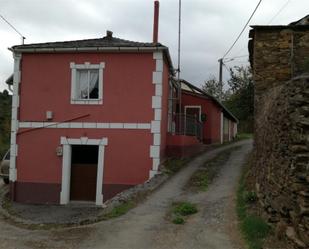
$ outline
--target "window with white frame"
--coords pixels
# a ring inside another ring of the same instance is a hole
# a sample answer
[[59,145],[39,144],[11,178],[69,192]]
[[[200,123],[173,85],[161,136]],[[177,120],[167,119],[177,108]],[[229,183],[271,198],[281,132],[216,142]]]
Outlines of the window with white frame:
[[71,70],[71,104],[103,104],[103,70],[105,66],[104,61],[99,64],[91,64],[87,62],[83,64],[76,64],[72,62],[70,63]]

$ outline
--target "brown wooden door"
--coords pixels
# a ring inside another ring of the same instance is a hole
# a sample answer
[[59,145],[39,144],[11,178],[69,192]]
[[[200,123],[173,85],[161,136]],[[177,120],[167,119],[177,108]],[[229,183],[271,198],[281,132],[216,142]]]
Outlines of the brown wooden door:
[[96,193],[97,171],[97,164],[72,164],[71,167],[71,193],[70,200],[89,201],[95,201],[96,197]]
[[86,201],[95,201],[96,197],[97,170],[98,158],[98,146],[86,145],[73,145],[72,148],[71,169],[70,198],[71,200]]

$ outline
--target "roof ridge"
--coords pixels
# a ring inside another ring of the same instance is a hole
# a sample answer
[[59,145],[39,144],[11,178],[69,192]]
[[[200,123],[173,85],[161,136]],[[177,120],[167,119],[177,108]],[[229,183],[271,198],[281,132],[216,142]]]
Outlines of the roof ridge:
[[146,42],[133,41],[115,37],[104,36],[104,37],[97,38],[83,39],[76,40],[62,41],[45,42],[39,43],[33,43],[20,45],[16,45],[11,48],[18,48],[57,48],[62,46],[69,47],[69,45],[71,45],[70,47],[101,47],[99,46],[106,47],[116,47],[120,46],[127,47],[125,46],[132,47],[140,47],[138,46],[145,47],[166,47],[160,43]]

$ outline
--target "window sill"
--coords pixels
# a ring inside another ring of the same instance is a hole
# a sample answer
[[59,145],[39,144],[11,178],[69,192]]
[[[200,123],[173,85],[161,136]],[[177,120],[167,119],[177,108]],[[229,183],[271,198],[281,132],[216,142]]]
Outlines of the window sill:
[[103,103],[103,100],[97,99],[99,100],[72,100],[71,98],[71,104],[75,104],[86,105],[99,105]]

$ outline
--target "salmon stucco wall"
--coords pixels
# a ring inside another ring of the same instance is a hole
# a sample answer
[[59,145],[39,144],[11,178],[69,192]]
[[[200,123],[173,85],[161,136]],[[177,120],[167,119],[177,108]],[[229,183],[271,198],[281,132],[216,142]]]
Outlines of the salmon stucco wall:
[[[156,88],[152,82],[152,73],[155,69],[155,61],[152,53],[137,54],[133,53],[68,53],[66,54],[23,54],[22,59],[21,87],[20,96],[20,115],[19,119],[22,121],[44,121],[46,118],[46,111],[53,111],[53,122],[57,122],[87,114],[91,114],[88,118],[79,121],[96,122],[149,122],[153,119],[154,113],[152,107],[152,97]],[[70,103],[71,93],[71,73],[70,62],[83,65],[86,61],[92,64],[106,63],[103,71],[103,105],[79,105]]]
[[[18,118],[20,127],[17,136],[18,154],[16,163],[17,179],[13,186],[13,200],[32,203],[59,203],[62,177],[62,157],[56,155],[56,151],[60,144],[60,137],[75,138],[87,137],[91,139],[98,139],[107,138],[108,142],[104,154],[103,192],[105,200],[126,188],[144,182],[149,179],[153,164],[151,150],[154,140],[152,129],[152,122],[154,118],[154,112],[152,98],[156,93],[153,81],[153,73],[156,69],[156,62],[153,53],[103,53],[23,54],[20,89],[20,106]],[[93,64],[106,63],[103,72],[103,103],[96,105],[71,104],[71,62],[78,64],[88,63]],[[167,103],[169,74],[168,65],[164,63],[161,127],[161,157],[164,156],[166,144],[167,120]],[[50,123],[56,123],[58,127],[36,128]],[[53,115],[51,120],[46,119],[46,111],[51,111]]]
[[[91,129],[38,129],[26,133],[22,133],[23,129],[21,129],[18,138],[19,154],[17,158],[17,179],[18,183],[16,191],[18,193],[15,200],[19,201],[35,203],[41,203],[37,196],[26,193],[27,197],[20,193],[25,186],[36,186],[37,195],[41,197],[40,187],[48,185],[58,193],[51,193],[58,198],[60,195],[62,171],[62,157],[56,155],[56,150],[60,145],[60,138],[63,136],[70,138],[79,138],[82,136],[95,139],[100,138],[108,138],[108,144],[105,148],[104,165],[103,191],[108,188],[117,187],[117,188],[131,186],[144,182],[148,179],[152,164],[152,160],[149,156],[149,147],[152,142],[152,134],[147,130],[132,131],[124,130],[115,130],[111,129],[107,130]],[[49,200],[57,204],[57,200]],[[41,189],[45,192],[44,187]]]

